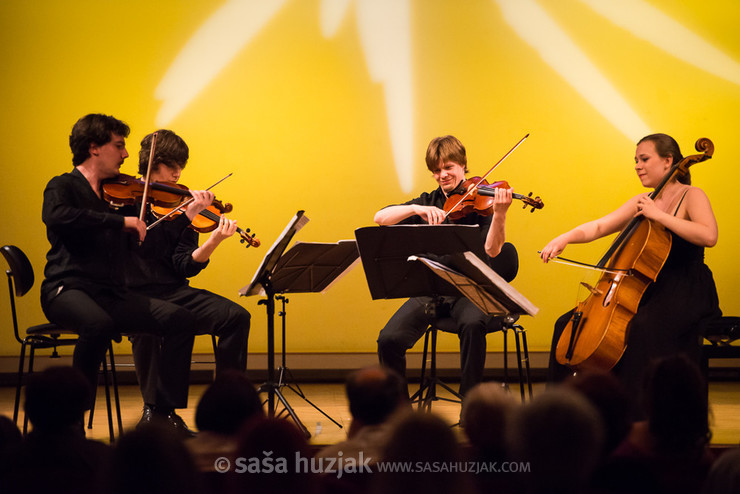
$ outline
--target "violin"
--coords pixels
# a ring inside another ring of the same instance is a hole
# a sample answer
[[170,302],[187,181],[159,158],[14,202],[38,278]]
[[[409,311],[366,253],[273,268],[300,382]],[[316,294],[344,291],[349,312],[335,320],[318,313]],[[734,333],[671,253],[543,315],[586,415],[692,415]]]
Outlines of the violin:
[[[190,228],[200,233],[208,233],[214,231],[219,224],[221,214],[227,213],[232,211],[233,207],[229,202],[224,205],[217,205],[215,199],[212,204],[202,211],[191,221]],[[152,205],[151,210],[154,216],[160,219],[164,218],[168,220],[172,220],[181,214],[185,212],[183,204],[179,204],[174,207],[165,207]],[[261,243],[254,233],[249,235],[251,230],[247,227],[246,231],[237,226],[236,232],[241,236],[241,243],[247,243],[247,246],[259,247]]]
[[[166,217],[171,219],[184,212],[185,198],[192,197],[187,186],[172,182],[150,182],[148,185],[147,202],[151,204],[153,214],[159,218]],[[147,184],[142,180],[126,174],[121,174],[114,178],[103,181],[102,186],[104,199],[114,208],[132,205],[142,200]],[[206,233],[214,230],[218,226],[220,215],[233,211],[233,206],[229,203],[223,203],[215,197],[212,203],[207,209],[200,212],[198,216],[194,218],[189,227],[200,233]],[[247,243],[247,247],[252,246],[257,247],[261,244],[254,234],[249,235],[250,229],[244,230],[237,228],[242,243]]]
[[[511,188],[507,181],[498,181],[490,183],[480,177],[474,177],[463,181],[462,186],[467,190],[473,187],[473,191],[466,194],[454,194],[448,197],[443,208],[449,218],[454,221],[473,213],[483,216],[490,216],[493,212],[495,189],[500,188],[506,189]],[[523,208],[531,207],[531,213],[536,209],[541,209],[545,206],[539,196],[532,198],[532,191],[526,196],[512,192],[512,198],[523,201]]]

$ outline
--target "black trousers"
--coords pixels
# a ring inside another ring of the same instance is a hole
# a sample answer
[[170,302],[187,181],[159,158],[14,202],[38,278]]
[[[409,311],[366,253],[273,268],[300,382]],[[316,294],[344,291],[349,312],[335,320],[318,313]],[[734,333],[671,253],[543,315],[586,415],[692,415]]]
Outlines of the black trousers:
[[[444,297],[445,313],[441,316],[453,318],[456,323],[457,331],[460,342],[461,378],[459,392],[463,396],[474,386],[482,381],[486,355],[486,336],[491,330],[490,324],[493,318],[485,314],[466,298]],[[434,321],[435,316],[428,313],[426,306],[434,300],[429,297],[417,297],[410,299],[401,306],[381,331],[378,337],[378,353],[380,363],[405,376],[406,370],[406,353],[424,334],[427,328]]]
[[163,407],[180,408],[187,406],[190,365],[195,332],[194,319],[186,309],[129,291],[99,289],[92,294],[76,289],[65,289],[41,302],[46,317],[52,322],[76,332],[79,336],[73,355],[73,365],[81,370],[93,387],[97,386],[97,377],[99,369],[111,340],[120,338],[121,333],[152,333],[161,339],[161,358],[154,397],[155,403]]
[[[234,369],[245,372],[247,364],[247,350],[251,316],[249,312],[238,304],[226,298],[206,290],[194,288],[187,284],[167,291],[144,292],[167,304],[186,309],[191,315],[193,325],[196,334],[212,334],[218,337],[218,341],[215,356],[217,373],[227,369]],[[163,357],[163,340],[155,335],[147,334],[138,334],[131,337],[133,354],[137,376],[144,402],[156,406],[157,385]]]

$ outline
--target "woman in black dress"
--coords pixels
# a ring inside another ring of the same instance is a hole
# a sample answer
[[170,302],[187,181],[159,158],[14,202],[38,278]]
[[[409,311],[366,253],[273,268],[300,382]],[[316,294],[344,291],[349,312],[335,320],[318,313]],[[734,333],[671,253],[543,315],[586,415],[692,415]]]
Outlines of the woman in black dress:
[[[703,326],[708,320],[721,316],[715,284],[710,270],[704,263],[704,248],[715,246],[718,236],[718,227],[707,195],[699,188],[690,185],[690,174],[669,181],[653,201],[647,192],[634,196],[614,211],[598,219],[582,224],[550,241],[541,251],[541,258],[545,262],[555,258],[571,243],[585,243],[621,231],[633,217],[642,216],[663,225],[673,238],[670,253],[655,282],[650,284],[640,301],[640,305],[628,328],[627,348],[614,370],[634,397],[640,397],[644,371],[652,360],[665,356],[683,353],[698,363]],[[640,139],[635,152],[635,170],[644,188],[655,188],[662,180],[673,164],[683,159],[678,145],[674,139],[664,134],[653,134]],[[554,354],[557,342],[571,316],[570,312],[556,321],[550,364],[550,379],[556,381],[571,373],[568,369],[555,361]]]

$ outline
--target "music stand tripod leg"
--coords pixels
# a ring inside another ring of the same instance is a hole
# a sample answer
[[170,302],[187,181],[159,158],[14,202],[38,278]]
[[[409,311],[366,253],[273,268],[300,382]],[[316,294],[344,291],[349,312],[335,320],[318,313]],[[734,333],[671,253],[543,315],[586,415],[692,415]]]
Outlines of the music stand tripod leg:
[[528,392],[530,400],[533,398],[533,391],[532,384],[530,376],[530,365],[528,353],[528,348],[526,336],[526,330],[521,326],[517,325],[521,335],[524,355],[525,365],[525,375],[528,388]]
[[274,327],[275,305],[274,301],[275,295],[270,283],[266,280],[263,284],[267,298],[258,302],[258,305],[265,305],[267,314],[267,349],[268,371],[268,381],[260,387],[260,391],[268,393],[268,417],[276,417],[276,396],[282,404],[284,408],[307,438],[312,437],[305,426],[300,420],[281,392],[279,384],[275,380],[275,366]]
[[281,317],[282,327],[282,347],[281,352],[282,364],[279,370],[278,390],[282,387],[286,387],[296,394],[307,403],[324,416],[340,428],[343,428],[343,426],[308,399],[295,380],[292,375],[286,364],[286,313],[287,315],[286,304],[290,300],[284,296],[280,295],[274,297],[282,302],[282,310],[277,314]]
[[[521,401],[525,402],[525,381],[529,392],[530,400],[532,397],[532,392],[531,381],[529,375],[529,366],[528,351],[526,343],[526,335],[523,327],[515,323],[512,327],[514,331],[518,363],[518,371],[520,387]],[[526,366],[526,373],[523,369],[523,362]],[[520,336],[522,340],[520,343]],[[522,352],[522,346],[524,347]]]
[[418,404],[417,409],[421,409],[424,402],[424,396],[427,389],[430,385],[430,379],[426,375],[426,368],[430,334],[431,330],[429,330],[425,333],[425,337],[423,349],[419,389],[410,397],[410,402],[415,403],[418,399]]

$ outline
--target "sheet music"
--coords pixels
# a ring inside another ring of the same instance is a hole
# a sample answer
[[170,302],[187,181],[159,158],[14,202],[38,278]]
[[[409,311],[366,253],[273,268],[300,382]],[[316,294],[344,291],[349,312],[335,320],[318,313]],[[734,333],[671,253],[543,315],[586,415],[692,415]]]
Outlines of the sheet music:
[[471,252],[465,252],[464,255],[467,260],[489,279],[494,283],[497,288],[501,290],[527,314],[531,316],[536,315],[539,309],[535,306],[524,296],[502,278],[483,261]]
[[317,292],[324,293],[349,271],[360,260],[355,240],[342,240],[335,243],[317,242],[296,242],[280,259],[273,270],[272,282],[276,293],[301,292]]
[[485,313],[494,315],[521,314],[534,315],[540,310],[503,279],[484,262],[473,253],[468,251],[464,253],[464,259],[468,264],[467,268],[473,268],[478,275],[476,280],[446,265],[428,258],[417,256],[411,256],[407,259],[422,262],[441,278],[452,284],[465,296]]
[[364,227],[354,230],[370,293],[374,300],[426,296],[459,296],[459,291],[452,285],[439,277],[422,263],[413,263],[406,261],[410,255],[420,255],[436,259],[441,255],[471,251],[484,255],[483,244],[479,227],[474,225],[399,225]]
[[[266,271],[271,270],[285,250],[293,235],[304,226],[309,220],[302,209],[291,219],[266,254],[259,267],[256,271],[251,282],[246,286],[239,290],[238,294],[242,296],[257,295],[265,295],[264,287],[260,283],[260,279]],[[281,251],[277,252],[278,248]]]
[[505,315],[511,313],[508,309],[500,303],[489,293],[463,275],[436,261],[426,258],[415,256],[409,256],[408,261],[419,261],[425,264],[437,275],[457,288],[461,294],[470,300],[482,311],[487,314],[494,315]]

